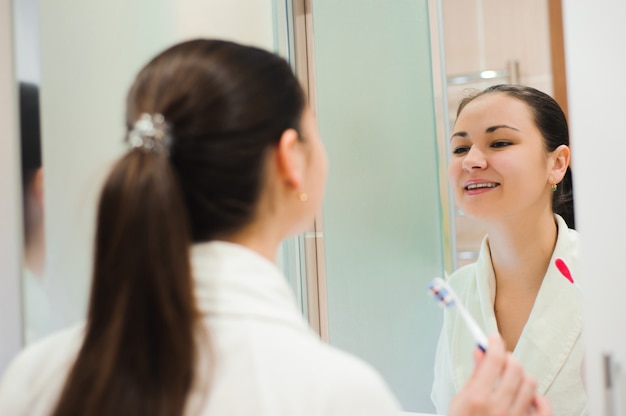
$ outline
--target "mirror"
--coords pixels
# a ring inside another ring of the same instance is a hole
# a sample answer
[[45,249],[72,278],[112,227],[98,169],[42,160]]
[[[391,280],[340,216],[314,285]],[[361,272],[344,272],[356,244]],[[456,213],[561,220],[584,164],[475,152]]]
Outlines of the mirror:
[[[323,216],[324,257],[322,266],[326,272],[329,342],[362,357],[381,372],[407,411],[433,412],[429,397],[435,346],[441,323],[440,312],[425,293],[429,279],[457,266],[466,250],[457,234],[461,220],[454,216],[445,185],[445,145],[437,141],[445,127],[435,125],[456,105],[443,90],[446,77],[490,69],[503,69],[512,57],[479,58],[477,66],[465,67],[470,39],[447,30],[471,24],[473,32],[487,37],[480,23],[491,21],[477,10],[458,12],[471,2],[444,0],[440,2],[395,1],[384,8],[358,1],[322,2],[311,0],[314,29],[313,50],[319,125],[330,156],[331,174]],[[96,198],[108,166],[124,149],[122,145],[124,93],[136,71],[152,55],[174,41],[197,35],[228,37],[270,48],[274,43],[271,1],[246,3],[251,23],[239,12],[244,2],[217,2],[202,6],[190,1],[134,2],[131,6],[120,0],[101,5],[66,1],[53,4],[15,1],[17,31],[31,34],[28,42],[17,39],[18,66],[27,52],[32,60],[26,67],[36,72],[40,91],[42,124],[47,250],[46,280],[50,306],[61,327],[84,317],[90,271],[92,231]],[[471,3],[483,11],[523,13],[516,9],[484,0]],[[437,45],[442,32],[449,72],[441,76]],[[528,74],[525,60],[518,57],[520,81]],[[519,46],[531,56],[523,42],[527,35],[516,35]],[[547,1],[527,3],[535,11],[545,6]],[[439,32],[438,9],[442,6],[443,28]],[[533,46],[544,46],[545,41],[535,40]],[[537,22],[520,26],[536,28]],[[488,46],[478,42],[483,53]],[[540,55],[550,57],[544,48]],[[302,285],[300,278],[291,284]]]
[[[41,111],[42,157],[45,172],[43,180],[43,208],[45,212],[46,258],[45,271],[35,281],[29,272],[25,272],[26,335],[29,342],[58,328],[80,320],[84,315],[89,284],[92,232],[96,198],[108,164],[122,151],[124,93],[135,72],[151,55],[169,42],[171,27],[171,3],[139,2],[125,8],[122,14],[112,5],[79,5],[69,1],[52,4],[33,1],[14,2],[16,37],[17,79],[30,81],[39,86],[39,103]],[[42,316],[49,318],[43,324],[37,320]]]
[[44,174],[42,163],[40,105],[40,77],[38,4],[34,1],[23,1],[15,5],[14,13],[15,55],[16,78],[20,81],[18,89],[21,160],[23,223],[23,275],[24,331],[25,343],[31,343],[48,334],[58,327],[50,302],[48,290],[48,282],[45,276],[45,253]]
[[318,119],[321,136],[326,143],[331,169],[324,211],[324,236],[329,335],[330,343],[370,361],[383,375],[407,411],[434,412],[430,399],[436,343],[441,327],[441,314],[425,293],[429,280],[475,260],[485,230],[456,210],[447,186],[448,131],[461,95],[468,88],[482,89],[496,83],[519,82],[552,93],[553,67],[550,45],[549,1],[520,2],[447,0],[426,2],[396,1],[383,7],[359,1],[328,2],[311,0],[313,27],[313,56]]
[[[122,141],[125,127],[124,112],[125,95],[134,75],[152,56],[174,42],[198,36],[219,36],[271,48],[273,43],[272,14],[272,1],[251,3],[247,9],[251,14],[241,15],[241,4],[228,0],[209,2],[163,0],[156,2],[144,0],[131,4],[118,0],[100,5],[67,0],[51,4],[34,0],[13,1],[16,36],[15,54],[18,65],[18,78],[30,80],[33,72],[33,82],[39,85],[41,115],[42,157],[45,168],[44,181],[44,202],[46,218],[46,288],[51,310],[61,327],[83,319],[88,298],[95,208],[100,186],[109,166],[125,149]],[[227,23],[238,20],[239,25]]]

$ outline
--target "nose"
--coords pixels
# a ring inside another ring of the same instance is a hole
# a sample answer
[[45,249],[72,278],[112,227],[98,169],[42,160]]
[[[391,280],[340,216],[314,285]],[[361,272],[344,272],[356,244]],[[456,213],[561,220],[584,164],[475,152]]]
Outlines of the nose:
[[469,150],[463,159],[462,164],[463,169],[469,172],[476,169],[485,169],[487,165],[486,159],[484,155],[476,145],[472,145]]

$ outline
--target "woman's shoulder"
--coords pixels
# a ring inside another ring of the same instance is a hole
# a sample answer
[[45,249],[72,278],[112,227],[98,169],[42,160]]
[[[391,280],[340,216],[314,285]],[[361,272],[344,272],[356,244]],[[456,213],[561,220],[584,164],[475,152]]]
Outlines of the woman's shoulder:
[[13,361],[7,371],[7,375],[14,367],[28,366],[39,361],[44,361],[49,362],[52,357],[50,353],[53,352],[55,357],[64,355],[73,350],[72,346],[76,347],[75,351],[81,344],[84,332],[84,324],[78,324],[71,327],[58,331],[47,336],[38,341],[26,346],[17,356]]
[[[23,349],[10,364],[3,376],[0,385],[0,414],[26,414],[25,409],[33,405],[40,406],[57,395],[73,362],[82,342],[84,325],[77,325],[70,328],[54,333]],[[39,403],[35,403],[35,397]]]
[[353,414],[371,415],[388,414],[399,407],[397,400],[378,371],[367,361],[346,351],[324,342],[311,332],[306,336],[300,336],[291,340],[289,349],[280,351],[281,363],[274,362],[274,373],[279,366],[285,373],[285,379],[300,380],[290,385],[294,399],[303,400],[319,410],[316,414],[334,415]]

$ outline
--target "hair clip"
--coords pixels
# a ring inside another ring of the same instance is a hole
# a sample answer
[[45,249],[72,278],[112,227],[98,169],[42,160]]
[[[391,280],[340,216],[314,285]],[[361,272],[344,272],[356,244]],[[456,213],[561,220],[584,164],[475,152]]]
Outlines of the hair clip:
[[134,124],[133,128],[128,133],[126,141],[132,148],[140,148],[148,151],[152,151],[158,153],[164,152],[168,155],[171,144],[171,137],[169,133],[169,127],[162,114],[156,114],[152,115],[144,112]]

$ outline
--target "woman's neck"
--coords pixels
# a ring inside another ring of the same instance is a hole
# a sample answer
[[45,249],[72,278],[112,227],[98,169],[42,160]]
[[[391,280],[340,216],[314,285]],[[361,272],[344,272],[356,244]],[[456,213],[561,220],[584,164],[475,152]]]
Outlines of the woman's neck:
[[530,315],[554,250],[557,237],[557,227],[554,217],[550,211],[526,221],[506,221],[492,227],[489,231],[489,244],[496,283],[494,306],[494,311],[499,331],[505,342],[509,351],[514,350]]
[[534,287],[538,289],[543,279],[553,253],[557,237],[557,226],[553,215],[550,210],[532,219],[502,221],[488,228],[490,251],[497,284],[502,285],[511,285],[519,287]]
[[241,245],[259,254],[272,262],[276,262],[276,256],[278,248],[283,238],[280,234],[274,233],[272,229],[268,229],[259,223],[255,222],[246,226],[236,232],[218,236],[216,239],[225,241]]

